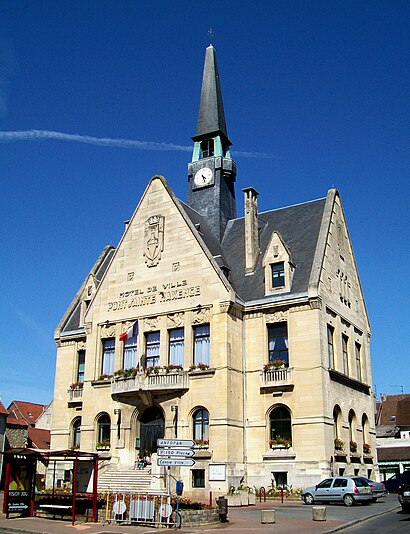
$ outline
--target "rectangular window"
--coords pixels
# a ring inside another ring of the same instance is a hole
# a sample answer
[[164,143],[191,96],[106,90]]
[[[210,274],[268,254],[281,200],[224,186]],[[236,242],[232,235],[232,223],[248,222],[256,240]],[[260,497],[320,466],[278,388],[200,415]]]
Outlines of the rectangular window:
[[184,328],[177,328],[169,331],[169,365],[179,365],[184,366]]
[[205,486],[205,470],[203,469],[193,469],[192,472],[192,486],[195,488],[204,488]]
[[78,353],[77,374],[77,382],[80,383],[84,382],[85,364],[85,350],[79,350]]
[[277,288],[284,287],[285,283],[284,266],[284,262],[280,262],[278,263],[272,264],[271,269],[272,267],[272,286],[273,288]]
[[347,375],[348,375],[349,371],[348,364],[348,338],[346,335],[342,335],[342,372]]
[[362,381],[362,377],[361,360],[361,346],[360,344],[356,342],[355,344],[355,348],[356,368],[356,374],[357,380]]
[[146,367],[151,367],[158,366],[160,361],[160,331],[156,332],[150,332],[146,334]]
[[137,335],[124,341],[123,365],[123,369],[130,369],[136,367],[137,357]]
[[210,327],[208,323],[204,325],[195,326],[193,327],[194,337],[194,364],[197,365],[201,363],[205,364],[209,366],[210,364]]
[[327,329],[328,353],[328,362],[329,368],[333,369],[335,368],[334,353],[334,328],[328,324]]
[[268,324],[268,342],[269,358],[269,362],[272,362],[282,360],[287,367],[289,363],[288,350],[288,343],[287,322],[280,323]]
[[114,371],[114,365],[115,343],[115,338],[109,338],[102,341],[103,345],[102,366],[102,374],[112,375]]

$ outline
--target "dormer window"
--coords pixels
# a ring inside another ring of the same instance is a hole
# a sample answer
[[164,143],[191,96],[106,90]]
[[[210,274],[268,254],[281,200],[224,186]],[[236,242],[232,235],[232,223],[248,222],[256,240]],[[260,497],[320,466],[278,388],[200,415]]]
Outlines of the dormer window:
[[272,288],[277,289],[275,288],[280,288],[285,286],[284,262],[279,262],[271,265],[272,275]]
[[214,140],[212,139],[207,139],[201,142],[201,144],[202,158],[206,158],[214,156]]

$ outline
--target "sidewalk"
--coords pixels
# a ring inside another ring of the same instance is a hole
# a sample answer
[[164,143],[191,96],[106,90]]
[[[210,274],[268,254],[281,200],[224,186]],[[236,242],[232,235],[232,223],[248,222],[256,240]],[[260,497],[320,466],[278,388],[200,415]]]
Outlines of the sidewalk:
[[[228,515],[229,523],[192,527],[183,527],[178,531],[182,534],[196,533],[233,534],[247,534],[252,531],[261,534],[271,534],[274,530],[275,534],[308,534],[337,532],[347,526],[390,511],[398,508],[397,495],[392,495],[371,506],[355,506],[351,508],[335,505],[326,505],[327,521],[312,521],[312,508],[301,503],[286,503],[274,502],[258,503],[251,507],[229,508]],[[87,534],[112,534],[116,533],[151,534],[158,533],[162,528],[96,523],[78,523],[72,526],[70,521],[65,521],[40,518],[24,518],[6,519],[4,514],[0,513],[0,533],[21,534],[51,534],[83,532]],[[276,520],[275,524],[261,524],[261,513],[264,509],[268,510],[275,509]]]

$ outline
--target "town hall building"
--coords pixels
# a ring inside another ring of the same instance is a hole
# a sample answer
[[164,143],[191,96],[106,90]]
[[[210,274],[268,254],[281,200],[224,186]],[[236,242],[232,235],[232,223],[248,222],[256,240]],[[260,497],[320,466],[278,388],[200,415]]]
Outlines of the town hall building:
[[163,175],[151,178],[117,246],[108,246],[102,251],[55,331],[57,354],[51,447],[97,452],[101,455],[100,478],[109,473],[132,478],[139,456],[151,457],[151,486],[159,488],[156,476],[165,470],[158,466],[157,438],[174,438],[194,441],[194,465],[170,468],[174,477],[184,481],[184,495],[207,502],[210,493],[225,494],[231,486],[269,487],[275,485],[309,486],[332,474],[376,476],[374,411],[369,343],[370,326],[339,191],[331,188],[323,198],[259,213],[257,190],[243,186],[245,214],[236,214],[236,168],[227,131],[215,50],[211,44],[206,50],[199,113],[188,177],[187,202],[177,199]]

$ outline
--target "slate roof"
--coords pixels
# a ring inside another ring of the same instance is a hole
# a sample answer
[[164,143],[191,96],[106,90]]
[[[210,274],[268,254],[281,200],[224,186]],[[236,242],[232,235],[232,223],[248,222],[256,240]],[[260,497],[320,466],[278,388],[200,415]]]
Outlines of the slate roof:
[[220,82],[219,74],[216,57],[216,53],[214,48],[211,44],[206,50],[205,60],[202,83],[201,93],[196,135],[191,139],[196,140],[200,140],[213,134],[221,134],[227,144],[231,144],[228,138]]
[[250,276],[245,276],[245,218],[240,218],[229,221],[222,243],[222,251],[230,269],[230,280],[237,293],[245,302],[265,298],[264,270],[262,266],[262,260],[273,232],[279,232],[283,240],[290,250],[294,262],[296,266],[289,295],[302,293],[307,291],[326,199],[317,200],[261,213],[258,217],[260,232],[260,256],[254,274]]
[[96,261],[77,293],[59,324],[54,335],[58,337],[62,333],[68,333],[76,331],[83,327],[80,323],[81,319],[81,299],[86,282],[90,275],[93,276],[97,286],[101,280],[110,262],[115,251],[115,247],[108,245],[102,251]]

